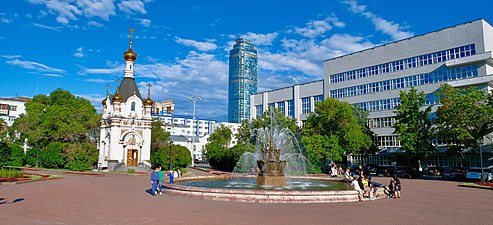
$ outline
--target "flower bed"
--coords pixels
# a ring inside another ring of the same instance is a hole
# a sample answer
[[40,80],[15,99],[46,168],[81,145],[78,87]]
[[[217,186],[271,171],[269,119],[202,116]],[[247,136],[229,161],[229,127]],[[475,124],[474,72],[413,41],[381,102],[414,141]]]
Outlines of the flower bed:
[[485,182],[483,183],[479,182],[474,183],[477,185],[488,187],[493,188],[493,182]]
[[460,184],[457,186],[465,187],[478,188],[482,189],[486,189],[493,190],[493,182],[488,182],[480,183],[482,182],[477,182],[475,183],[466,183]]

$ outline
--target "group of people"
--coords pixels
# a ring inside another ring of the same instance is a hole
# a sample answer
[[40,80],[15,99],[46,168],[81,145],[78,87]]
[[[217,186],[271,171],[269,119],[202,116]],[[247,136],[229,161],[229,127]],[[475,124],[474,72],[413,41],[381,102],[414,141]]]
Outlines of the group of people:
[[[162,189],[164,173],[163,172],[161,166],[157,165],[155,168],[151,173],[150,177],[151,185],[151,193],[153,196],[156,195],[162,195]],[[174,181],[174,178],[177,177],[177,178],[182,176],[181,170],[177,169],[174,171],[170,171],[166,174],[169,178],[169,182],[171,185]]]
[[399,198],[401,197],[400,192],[401,194],[401,182],[399,178],[398,178],[396,174],[394,174],[392,178],[391,178],[388,186],[384,187],[385,190],[384,191],[388,198],[395,198],[393,199]]
[[337,175],[342,175],[343,171],[343,170],[341,166],[337,166],[336,162],[335,164],[334,162],[331,167],[331,176],[333,177],[337,177]]
[[358,191],[358,197],[359,201],[363,201],[364,198],[368,198],[373,201],[375,197],[375,193],[376,189],[375,189],[372,181],[370,176],[366,176],[362,174],[358,175],[360,176],[351,176],[347,179],[351,179],[351,185],[354,189],[354,190]]

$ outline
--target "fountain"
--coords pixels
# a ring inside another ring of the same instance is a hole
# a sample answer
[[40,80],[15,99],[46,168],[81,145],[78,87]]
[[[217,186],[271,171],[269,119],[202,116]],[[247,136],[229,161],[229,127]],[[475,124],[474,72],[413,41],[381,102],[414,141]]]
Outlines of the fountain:
[[259,170],[256,181],[258,185],[282,186],[286,185],[286,179],[284,175],[284,170],[286,163],[286,161],[280,159],[281,154],[281,150],[274,148],[272,144],[272,140],[271,140],[268,149],[262,150],[265,160],[258,160],[257,163]]
[[304,156],[293,133],[288,129],[277,123],[271,113],[271,121],[269,127],[257,129],[254,133],[256,137],[256,152],[245,152],[240,158],[232,174],[212,177],[186,177],[178,179],[175,184],[163,184],[165,193],[198,198],[225,201],[233,201],[263,203],[313,203],[346,202],[358,201],[358,193],[352,189],[348,183],[339,178],[332,178],[328,176],[306,176],[306,170],[307,160]]

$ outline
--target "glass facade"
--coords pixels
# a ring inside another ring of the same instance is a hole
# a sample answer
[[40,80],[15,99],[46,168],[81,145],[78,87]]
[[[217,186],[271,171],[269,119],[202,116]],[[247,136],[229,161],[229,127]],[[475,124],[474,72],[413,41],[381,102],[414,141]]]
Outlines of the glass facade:
[[419,67],[432,64],[444,62],[448,60],[470,56],[476,54],[475,44],[471,44],[469,45],[463,46],[442,51],[427,54],[395,61],[373,66],[363,68],[346,72],[330,75],[330,83],[337,83],[350,80],[358,79],[362,78],[391,72]]
[[229,122],[239,123],[243,120],[250,119],[250,96],[257,92],[258,68],[257,51],[254,47],[247,39],[239,38],[236,43],[230,51],[229,60],[229,81],[228,104],[228,118]]
[[307,98],[302,98],[302,114],[310,113],[311,111],[311,106],[310,97],[305,97]]

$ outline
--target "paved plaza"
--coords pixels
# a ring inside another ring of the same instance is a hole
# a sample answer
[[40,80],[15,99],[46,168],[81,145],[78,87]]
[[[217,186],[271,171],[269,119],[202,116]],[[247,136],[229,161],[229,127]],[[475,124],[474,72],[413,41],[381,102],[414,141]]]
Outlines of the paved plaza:
[[[469,224],[493,224],[493,191],[488,190],[458,187],[456,182],[436,180],[412,180],[402,179],[403,191],[401,199],[385,199],[374,201],[347,203],[309,204],[261,204],[200,200],[168,195],[152,196],[145,191],[150,188],[148,176],[137,176],[109,174],[98,176],[63,174],[64,178],[60,179],[14,185],[0,185],[0,224],[147,224],[297,224]],[[389,178],[380,177],[373,180],[387,184]],[[204,175],[199,171],[192,171],[197,175]]]

